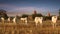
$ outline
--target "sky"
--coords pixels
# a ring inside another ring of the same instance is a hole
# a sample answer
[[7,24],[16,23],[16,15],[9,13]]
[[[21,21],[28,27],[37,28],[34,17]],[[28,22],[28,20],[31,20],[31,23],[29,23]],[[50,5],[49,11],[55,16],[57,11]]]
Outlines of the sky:
[[13,16],[11,15],[15,15],[19,14],[17,15],[28,14],[32,14],[34,10],[36,10],[38,14],[39,13],[40,13],[44,15],[47,15],[48,11],[49,13],[50,11],[51,15],[58,15],[58,11],[60,8],[60,0],[0,0],[0,9],[2,9],[6,10],[8,15]]

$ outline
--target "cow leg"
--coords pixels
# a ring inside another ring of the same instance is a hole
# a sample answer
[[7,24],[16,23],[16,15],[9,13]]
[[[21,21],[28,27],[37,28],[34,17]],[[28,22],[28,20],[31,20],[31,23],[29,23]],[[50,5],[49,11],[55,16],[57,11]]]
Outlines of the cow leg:
[[39,22],[36,22],[36,27],[38,23]]
[[56,23],[54,24],[55,26],[56,29]]
[[55,25],[53,22],[53,25],[52,23],[54,29]]
[[42,23],[40,21],[40,26],[42,29]]
[[4,23],[4,21],[1,22]]
[[13,23],[16,24],[16,21]]
[[27,25],[27,21],[25,21],[26,26]]
[[53,28],[56,28],[56,23],[53,23]]

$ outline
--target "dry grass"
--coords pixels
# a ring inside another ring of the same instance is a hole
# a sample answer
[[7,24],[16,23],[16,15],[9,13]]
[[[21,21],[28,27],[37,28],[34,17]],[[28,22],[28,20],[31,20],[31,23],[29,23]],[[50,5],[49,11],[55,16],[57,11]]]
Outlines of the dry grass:
[[11,24],[13,23],[7,24],[9,23],[5,24],[7,23],[3,24],[1,22],[0,27],[0,34],[60,34],[60,20],[58,20],[56,24],[57,24],[55,28],[53,28],[51,23],[53,22],[49,21],[43,21],[43,23],[42,28],[40,24],[39,24],[36,26],[34,22],[28,23],[28,25],[24,24]]

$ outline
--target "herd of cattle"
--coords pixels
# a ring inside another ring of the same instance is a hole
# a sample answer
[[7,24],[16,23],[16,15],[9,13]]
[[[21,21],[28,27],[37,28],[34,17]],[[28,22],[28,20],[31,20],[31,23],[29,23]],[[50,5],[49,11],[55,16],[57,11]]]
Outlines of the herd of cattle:
[[[41,26],[43,22],[43,17],[35,17],[34,21],[36,25],[37,25],[39,22]],[[52,16],[52,21],[51,19],[52,22],[53,27],[55,25],[57,20],[57,16]],[[25,24],[29,24],[26,22],[28,22],[27,17],[23,18],[20,18],[20,20],[25,22]],[[14,17],[12,21],[14,22],[12,23],[16,23],[16,19],[18,18]],[[2,16],[1,19],[4,24],[4,22],[5,20]],[[10,18],[11,20],[10,16],[7,20],[8,20],[9,23],[11,21]]]

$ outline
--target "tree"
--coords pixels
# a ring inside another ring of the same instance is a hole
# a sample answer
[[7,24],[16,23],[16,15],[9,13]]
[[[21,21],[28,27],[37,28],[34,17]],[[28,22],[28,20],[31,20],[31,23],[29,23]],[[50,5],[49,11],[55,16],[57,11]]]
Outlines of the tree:
[[28,17],[28,15],[27,14],[23,14],[22,17]]
[[52,16],[43,16],[43,20],[51,20]]
[[59,10],[59,17],[60,15],[60,8]]
[[0,17],[4,17],[6,20],[8,18],[7,14],[5,10],[1,9],[0,12]]
[[44,16],[40,13],[38,14],[32,14],[33,20],[35,17],[39,17]]

